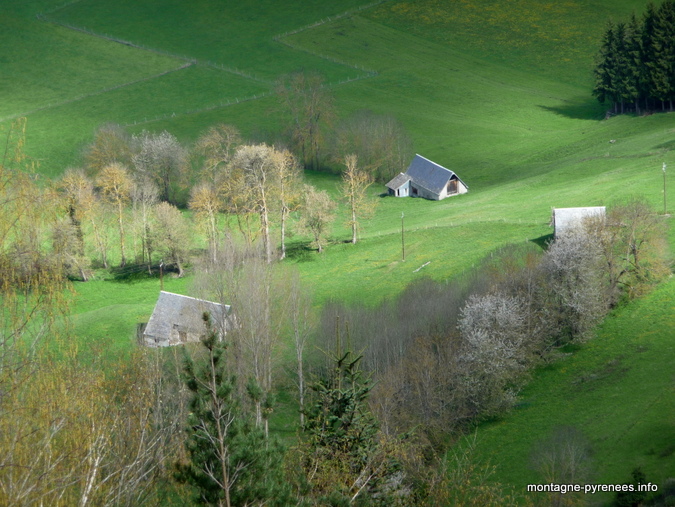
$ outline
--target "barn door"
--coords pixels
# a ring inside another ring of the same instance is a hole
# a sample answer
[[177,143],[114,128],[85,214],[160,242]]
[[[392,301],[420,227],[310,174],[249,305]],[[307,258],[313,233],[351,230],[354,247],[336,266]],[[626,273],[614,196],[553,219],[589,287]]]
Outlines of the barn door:
[[454,194],[458,192],[458,189],[457,180],[450,180],[447,185],[447,194]]

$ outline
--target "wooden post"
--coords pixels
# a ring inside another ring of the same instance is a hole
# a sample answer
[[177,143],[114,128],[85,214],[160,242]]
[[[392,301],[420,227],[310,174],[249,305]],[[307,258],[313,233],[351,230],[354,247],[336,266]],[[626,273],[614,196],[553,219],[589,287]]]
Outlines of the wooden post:
[[663,214],[665,215],[667,214],[667,210],[666,189],[666,169],[667,165],[664,161],[662,168],[663,174],[663,191],[664,207]]
[[402,225],[401,225],[402,245],[402,260],[405,261],[405,251],[404,232],[404,214],[402,211],[401,221]]

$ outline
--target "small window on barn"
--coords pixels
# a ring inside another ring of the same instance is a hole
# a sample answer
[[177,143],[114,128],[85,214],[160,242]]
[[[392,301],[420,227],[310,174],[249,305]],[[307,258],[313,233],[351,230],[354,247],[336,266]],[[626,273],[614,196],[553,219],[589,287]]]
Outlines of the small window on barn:
[[414,195],[418,195],[418,189],[415,187],[413,187],[412,190],[412,194]]

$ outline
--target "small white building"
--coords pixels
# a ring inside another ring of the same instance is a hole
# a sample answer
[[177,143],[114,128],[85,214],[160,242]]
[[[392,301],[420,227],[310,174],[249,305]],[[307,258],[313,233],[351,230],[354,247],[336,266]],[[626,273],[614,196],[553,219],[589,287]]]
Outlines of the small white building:
[[468,186],[452,171],[417,154],[405,173],[401,173],[386,184],[389,194],[398,197],[422,197],[434,200],[441,200],[447,197],[468,192]]
[[599,218],[605,218],[606,206],[597,206],[595,207],[557,208],[553,208],[552,215],[552,224],[554,228],[554,238],[572,232],[581,228],[585,219],[598,217]]
[[205,311],[209,314],[212,326],[222,338],[231,327],[230,306],[163,291],[161,291],[153,312],[142,334],[143,344],[153,347],[164,347],[199,341],[206,334],[206,327],[203,317]]

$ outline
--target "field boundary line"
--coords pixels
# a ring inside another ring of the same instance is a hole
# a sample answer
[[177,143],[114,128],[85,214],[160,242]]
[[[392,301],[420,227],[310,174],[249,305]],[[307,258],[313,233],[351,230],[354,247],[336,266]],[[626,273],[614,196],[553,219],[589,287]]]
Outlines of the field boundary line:
[[[108,34],[100,33],[85,27],[78,26],[48,17],[45,13],[39,13],[35,17],[41,21],[50,23],[91,36],[131,47],[137,49],[154,53],[159,55],[177,59],[194,64],[199,64],[243,77],[255,81],[270,85],[270,81],[265,80],[239,69],[233,68],[220,64],[209,61],[200,60],[191,56],[181,55],[136,43]],[[59,9],[78,2],[82,0],[77,0],[59,8]]]
[[86,94],[83,94],[70,99],[40,107],[26,112],[5,117],[0,119],[0,122],[11,120],[38,112],[62,106],[88,98],[110,92],[119,89],[143,82],[151,80],[176,72],[180,71],[195,65],[193,62],[186,62],[180,66],[160,73],[110,87]]
[[359,12],[377,6],[390,0],[378,0],[349,10],[348,10],[333,16],[329,16],[314,23],[274,36],[273,40],[294,50],[304,52],[331,62],[351,68],[360,71],[366,72],[367,74],[335,83],[329,85],[341,84],[377,76],[379,72],[342,61],[330,56],[309,49],[290,42],[286,38],[304,31],[310,30],[334,21],[351,16]]
[[[56,12],[66,8],[74,4],[76,4],[81,2],[84,0],[74,0],[66,2],[62,4],[47,11],[42,12],[39,14],[45,15],[52,14]],[[40,19],[39,16],[38,19]]]
[[150,118],[145,117],[141,120],[139,120],[123,123],[122,126],[127,127],[142,125],[170,119],[182,116],[192,115],[224,108],[274,95],[274,92],[265,92],[241,98],[230,99],[226,101],[222,101],[217,104],[187,111],[167,113]]

